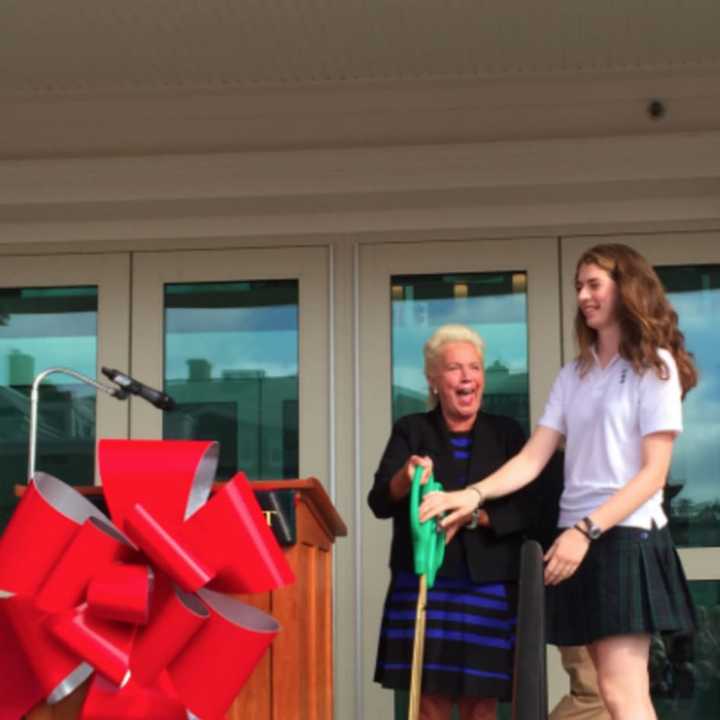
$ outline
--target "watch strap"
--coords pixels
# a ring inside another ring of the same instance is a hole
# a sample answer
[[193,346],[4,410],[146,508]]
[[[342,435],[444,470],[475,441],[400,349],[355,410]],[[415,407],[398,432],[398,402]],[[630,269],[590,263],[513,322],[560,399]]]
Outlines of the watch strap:
[[592,539],[589,534],[587,530],[578,523],[573,526],[573,529],[577,530],[579,532],[584,536],[590,541],[592,541]]

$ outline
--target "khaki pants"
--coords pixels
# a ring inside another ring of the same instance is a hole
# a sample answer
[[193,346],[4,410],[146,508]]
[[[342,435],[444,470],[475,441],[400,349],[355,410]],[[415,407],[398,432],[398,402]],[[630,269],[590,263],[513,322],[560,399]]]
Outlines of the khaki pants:
[[610,720],[610,716],[599,694],[596,672],[588,650],[585,646],[567,646],[559,648],[563,666],[569,676],[570,682],[570,692],[564,696],[551,712],[548,720]]

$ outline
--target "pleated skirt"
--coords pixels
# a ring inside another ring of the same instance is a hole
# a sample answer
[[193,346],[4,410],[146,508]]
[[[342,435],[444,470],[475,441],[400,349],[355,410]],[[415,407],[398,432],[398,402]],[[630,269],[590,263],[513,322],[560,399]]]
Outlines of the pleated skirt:
[[650,530],[616,526],[592,543],[584,559],[573,576],[560,584],[547,589],[547,641],[557,645],[585,645],[606,637],[626,634],[691,633],[696,625],[695,610],[684,573],[667,526]]
[[[517,601],[517,592],[515,583],[476,584],[469,579],[452,579],[439,577],[428,592],[422,686],[422,692],[450,697],[493,697],[506,700],[511,696]],[[413,573],[399,573],[393,577],[386,599],[381,627],[375,673],[375,681],[388,688],[409,690],[419,580]]]

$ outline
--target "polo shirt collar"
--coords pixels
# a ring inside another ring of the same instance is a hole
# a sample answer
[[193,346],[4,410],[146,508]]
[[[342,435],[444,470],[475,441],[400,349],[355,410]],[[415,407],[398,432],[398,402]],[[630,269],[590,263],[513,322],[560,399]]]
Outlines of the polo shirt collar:
[[603,371],[609,370],[612,366],[620,360],[620,354],[616,352],[615,354],[604,368],[601,366],[599,358],[597,354],[596,347],[595,345],[592,345],[590,349],[594,362],[595,366],[598,370]]

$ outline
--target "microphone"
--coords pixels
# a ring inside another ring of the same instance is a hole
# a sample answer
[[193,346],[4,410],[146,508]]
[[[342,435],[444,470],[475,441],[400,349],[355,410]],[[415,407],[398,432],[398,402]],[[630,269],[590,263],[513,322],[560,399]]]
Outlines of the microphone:
[[158,390],[154,389],[115,369],[104,367],[100,368],[104,375],[127,393],[137,395],[143,398],[159,409],[169,411],[173,410],[176,405],[174,399],[168,395]]

